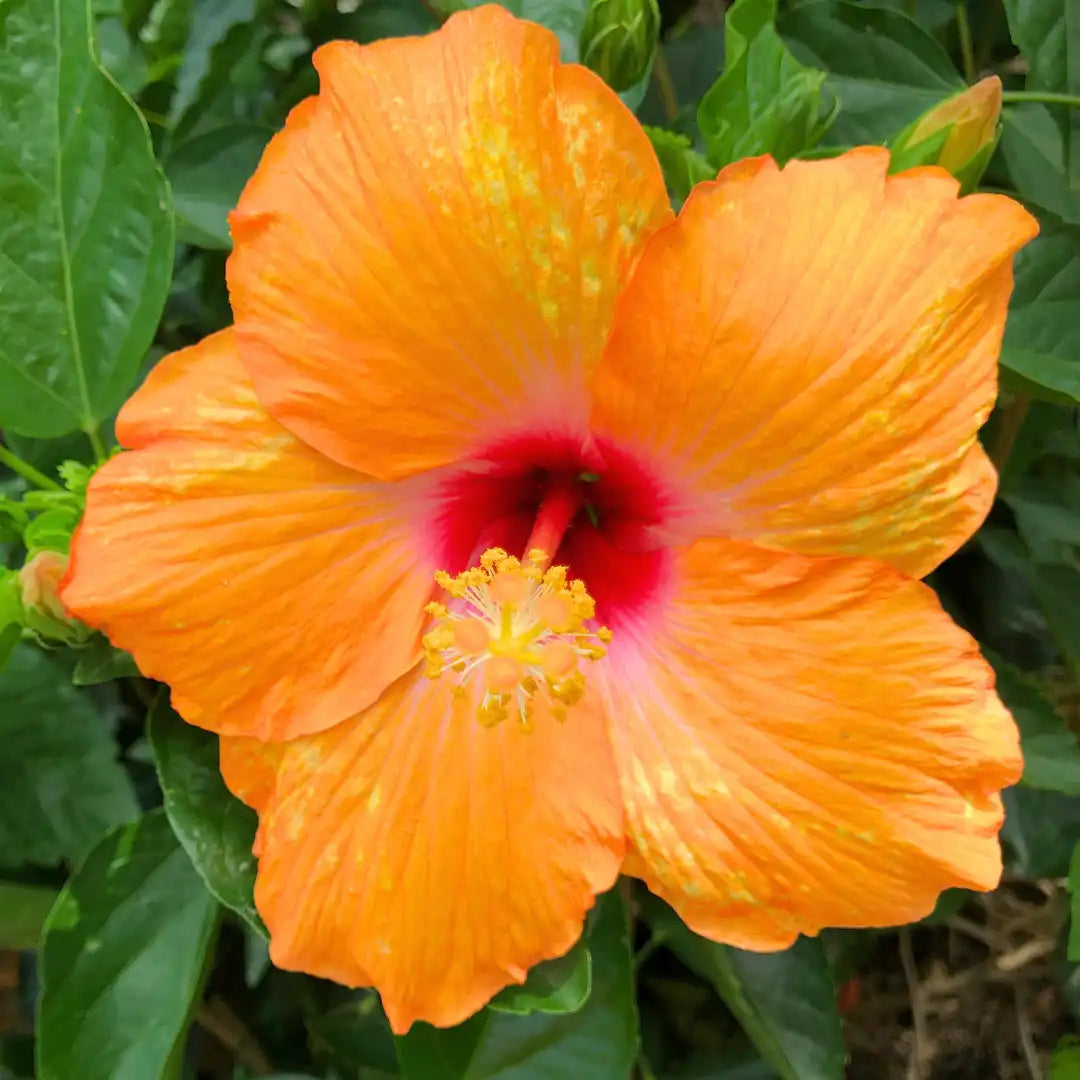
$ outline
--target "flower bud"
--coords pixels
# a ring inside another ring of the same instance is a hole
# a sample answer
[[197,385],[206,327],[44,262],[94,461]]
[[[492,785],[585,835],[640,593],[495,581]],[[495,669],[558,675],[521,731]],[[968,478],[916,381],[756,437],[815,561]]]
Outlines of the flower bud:
[[88,628],[69,614],[60,600],[59,587],[68,565],[68,555],[59,551],[43,550],[34,554],[19,572],[24,625],[36,634],[45,639],[61,641],[71,645],[82,644],[90,634]]
[[964,192],[969,192],[976,187],[995,149],[1000,131],[1000,118],[1002,99],[1002,85],[997,75],[989,77],[933,107],[902,131],[892,144],[892,172],[922,165],[938,164],[958,179]]
[[581,62],[602,77],[613,90],[621,92],[633,87],[647,75],[659,37],[660,15],[657,0],[590,0],[580,38]]

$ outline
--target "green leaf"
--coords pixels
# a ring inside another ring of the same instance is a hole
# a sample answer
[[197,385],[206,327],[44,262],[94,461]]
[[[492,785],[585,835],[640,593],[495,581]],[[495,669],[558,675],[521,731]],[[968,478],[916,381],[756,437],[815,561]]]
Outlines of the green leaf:
[[586,16],[588,0],[512,0],[520,9],[520,17],[545,27],[554,33],[560,42],[560,58],[567,63],[575,63],[580,61],[580,39]]
[[1076,678],[1080,679],[1080,571],[1071,566],[1057,565],[1034,565],[1031,580],[1033,590],[1064,660]]
[[663,100],[656,78],[651,79],[639,112],[642,122],[663,127],[674,127],[688,136],[697,136],[696,106],[706,91],[712,86],[721,70],[724,54],[722,24],[701,24],[694,20],[684,19],[672,29],[662,44],[677,113],[674,117],[669,114],[672,102]]
[[[206,53],[206,67],[172,114],[174,125],[165,138],[166,160],[176,147],[197,135],[239,123],[259,122],[272,97],[283,91],[266,58],[273,46],[283,42],[297,44],[306,52],[309,47],[306,38],[295,34],[288,37],[275,36],[273,20],[258,17],[247,21],[231,22]],[[315,86],[314,69],[309,67],[314,92]]]
[[0,950],[18,950],[31,949],[37,946],[45,921],[57,898],[55,889],[0,881]]
[[77,686],[85,686],[96,685],[122,678],[139,677],[140,673],[132,657],[127,653],[112,646],[103,635],[98,634],[91,639],[86,648],[80,651],[72,676],[72,682]]
[[258,5],[256,0],[196,0],[191,17],[189,34],[180,67],[176,74],[176,87],[169,108],[169,126],[176,128],[192,105],[200,98],[204,82],[210,74],[213,51],[219,45],[234,26],[250,23],[255,17]]
[[505,988],[490,1003],[491,1009],[517,1015],[526,1015],[536,1012],[555,1014],[565,1014],[577,1012],[584,1006],[591,992],[592,975],[590,954],[583,941],[579,941],[568,953],[561,957],[538,964],[531,969],[524,984]]
[[136,95],[146,86],[150,76],[150,68],[148,60],[137,41],[132,40],[121,18],[104,18],[96,21],[98,56],[100,64],[129,97]]
[[1080,187],[1071,187],[1066,180],[1064,144],[1061,133],[1048,109],[1042,104],[1007,105],[1002,112],[1002,134],[999,146],[1002,159],[1015,187],[1023,198],[1073,224],[1080,224]]
[[308,1029],[315,1041],[328,1049],[345,1064],[354,1069],[375,1069],[390,1073],[397,1073],[398,1061],[394,1040],[377,994],[373,991],[359,991],[353,999],[307,1019]]
[[716,171],[703,156],[693,149],[690,138],[682,134],[657,127],[645,127],[662,169],[669,192],[675,205],[681,205],[697,182],[715,177]]
[[1069,962],[1080,962],[1080,841],[1072,850],[1067,881],[1067,890],[1070,895],[1070,926],[1067,947],[1067,955]]
[[45,511],[37,515],[26,528],[24,535],[24,541],[29,557],[41,551],[56,551],[66,553],[70,550],[71,537],[81,518],[82,508],[77,500],[67,495],[57,495],[50,493],[41,493],[42,499],[48,499],[51,504]]
[[668,906],[650,895],[643,900],[643,916],[658,936],[691,969],[711,983],[763,1057],[774,1067],[782,1080],[843,1080],[845,1051],[835,992],[819,940],[801,939],[786,951],[775,953],[753,953],[714,943],[691,932]]
[[21,588],[18,572],[12,569],[0,567],[0,669],[3,669],[22,637],[22,617]]
[[748,1055],[746,1051],[734,1050],[725,1050],[719,1053],[710,1055],[699,1055],[672,1076],[670,1080],[776,1080],[777,1075],[774,1069],[755,1054]]
[[116,744],[85,693],[71,687],[66,668],[44,651],[25,644],[19,646],[0,675],[0,781],[0,866],[45,865],[80,858],[108,827],[135,819],[139,811],[127,773],[116,760]]
[[1069,1035],[1062,1038],[1054,1050],[1050,1065],[1049,1080],[1080,1080],[1080,1039],[1075,1036]]
[[[1028,89],[1080,95],[1080,10],[1075,3],[1061,0],[1003,0],[1012,39],[1027,61],[1028,68],[1026,84]],[[1065,158],[1068,165],[1068,185],[1073,188],[1080,187],[1080,111],[1066,106],[1056,106],[1057,121],[1064,140]]]
[[1032,475],[1021,475],[1019,479],[1013,478],[1001,497],[1014,512],[1019,531],[1035,562],[1063,563],[1070,564],[1074,561],[1073,549],[1080,545],[1080,475],[1066,474],[1046,479]]
[[180,62],[192,23],[196,0],[154,0],[148,16],[139,33],[140,41],[151,58],[175,65]]
[[576,1080],[626,1080],[637,1054],[638,1043],[632,959],[625,909],[617,889],[599,899],[586,939],[593,963],[593,989],[586,1004],[577,1013],[556,1015],[538,1012],[528,1016],[513,1016],[487,1008],[455,1029],[436,1029],[420,1022],[396,1042],[404,1080],[549,1080],[553,1077],[572,1077]]
[[1015,264],[1015,287],[1009,311],[1001,357],[1002,365],[1038,385],[1080,403],[1080,227],[1065,224],[1059,220],[1043,217],[1040,234],[1017,254]]
[[154,5],[154,0],[122,0],[122,13],[125,24],[132,35],[137,36],[141,31],[147,20]]
[[252,927],[266,936],[265,928],[255,908],[253,894],[257,862],[251,852],[258,820],[254,812],[230,793],[220,775],[217,736],[182,721],[161,696],[150,712],[149,736],[154,753],[166,811],[177,837],[213,895],[223,904],[240,915]]
[[78,428],[92,433],[127,395],[155,331],[168,289],[173,255],[173,227],[167,186],[154,161],[148,132],[138,110],[95,63],[90,50],[87,0],[22,0],[0,6],[0,29],[6,56],[19,56],[19,62],[0,65],[0,290],[4,298],[4,338],[0,348],[0,426],[25,435],[55,437]]
[[1080,470],[1073,470],[1069,463],[1080,462],[1080,424],[1075,409],[1062,409],[1039,400],[1033,400],[1030,405],[1025,419],[1002,474],[1002,492],[1008,494],[1023,489],[1029,482],[1028,475],[1037,462],[1055,463],[1059,461],[1072,474],[1080,475]]
[[799,63],[783,43],[775,28],[776,0],[738,0],[726,15],[725,30],[726,69],[703,97],[698,108],[698,124],[706,142],[708,161],[717,168],[753,154],[771,153],[780,163],[816,145],[832,121],[835,111],[823,110],[821,92],[827,73]]
[[166,161],[166,168],[172,188],[178,226],[178,240],[206,248],[229,249],[232,245],[226,217],[235,206],[244,186],[255,170],[271,134],[269,130],[250,125],[233,125],[196,136],[177,147]]
[[325,21],[325,31],[319,35],[321,40],[344,38],[366,44],[384,38],[427,34],[438,28],[440,21],[433,12],[461,8],[467,5],[451,0],[445,3],[439,0],[427,5],[419,0],[364,0],[355,11],[335,12]]
[[1027,61],[1029,88],[1066,92],[1078,92],[1080,83],[1075,88],[1068,86],[1070,50],[1075,44],[1075,37],[1070,40],[1066,24],[1066,9],[1069,5],[1059,0],[1003,0],[1012,40]]
[[875,7],[888,8],[902,12],[912,18],[922,27],[939,35],[942,30],[956,23],[957,13],[956,0],[873,0]]
[[780,32],[798,58],[830,72],[826,84],[840,101],[840,112],[826,139],[830,145],[882,144],[932,106],[964,88],[963,81],[939,43],[904,13],[837,0],[812,0],[784,12],[779,19]]
[[[559,40],[561,60],[566,63],[577,63],[580,59],[580,40],[589,0],[499,0],[499,5],[519,17],[538,24],[552,31]],[[462,0],[460,7],[467,8],[482,6],[491,0]]]
[[1024,786],[1017,786],[1003,791],[1006,814],[1001,836],[1006,849],[1006,864],[1013,873],[1023,878],[1059,878],[1067,875],[1073,847],[1080,832],[1080,798],[1049,791],[1042,791]]
[[38,1080],[168,1080],[167,1068],[185,1029],[202,981],[215,932],[218,908],[176,839],[163,812],[155,811],[137,822],[113,831],[98,845],[68,883],[47,920],[41,954],[42,993],[38,1006]]
[[997,676],[997,691],[1013,715],[1020,730],[1024,767],[1022,782],[1029,787],[1080,796],[1080,749],[1076,736],[1046,697],[1037,681],[1000,657],[988,654]]

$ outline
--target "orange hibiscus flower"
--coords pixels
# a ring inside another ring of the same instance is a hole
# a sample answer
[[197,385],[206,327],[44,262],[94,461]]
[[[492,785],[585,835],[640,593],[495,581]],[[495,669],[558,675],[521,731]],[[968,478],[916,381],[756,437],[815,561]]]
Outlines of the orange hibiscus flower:
[[919,581],[976,530],[991,502],[996,478],[975,436],[991,408],[1014,252],[1037,231],[1031,216],[1004,196],[957,197],[957,183],[937,168],[887,177],[888,152],[867,147],[821,162],[742,161],[695,191],[676,220],[646,135],[613,93],[585,68],[558,63],[555,37],[494,7],[457,15],[429,38],[326,45],[315,56],[322,83],[273,141],[231,220],[236,247],[227,266],[236,326],[163,360],[124,409],[116,429],[125,451],[95,475],[62,600],[170,687],[186,720],[219,733],[226,782],[259,813],[257,898],[277,965],[380,990],[392,1027],[459,1022],[534,964],[570,948],[595,897],[623,872],[640,877],[701,934],[745,948],[775,950],[825,926],[887,925],[924,916],[943,887],[991,888],[999,878],[1000,789],[1019,777],[1017,734],[974,644]]

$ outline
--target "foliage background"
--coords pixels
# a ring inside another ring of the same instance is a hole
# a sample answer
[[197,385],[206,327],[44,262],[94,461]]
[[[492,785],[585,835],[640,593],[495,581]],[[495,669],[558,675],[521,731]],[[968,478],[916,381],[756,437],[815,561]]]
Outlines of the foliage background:
[[[951,612],[982,641],[1023,731],[1024,781],[1007,794],[1006,880],[993,895],[945,894],[932,918],[899,931],[831,932],[778,955],[760,956],[708,943],[687,931],[666,906],[627,882],[600,901],[581,944],[457,1029],[391,1037],[375,995],[272,970],[251,896],[253,815],[227,794],[217,774],[215,738],[179,722],[154,687],[102,639],[22,604],[16,571],[38,550],[65,550],[90,467],[112,447],[110,417],[157,358],[228,323],[225,216],[289,108],[316,89],[311,48],[338,36],[362,41],[435,29],[447,10],[404,0],[97,0],[0,0],[0,556],[0,968],[0,1076],[5,1080],[304,1080],[548,1080],[838,1080],[842,1078],[1080,1078],[1080,913],[1070,913],[1069,872],[1080,905],[1080,563],[1080,5],[1070,0],[742,0],[725,36],[723,2],[664,0],[661,49],[623,96],[651,129],[677,203],[694,180],[747,153],[814,156],[858,143],[889,143],[922,112],[989,72],[1006,83],[1001,139],[981,186],[1018,195],[1040,218],[1043,234],[1021,254],[1002,362],[1002,399],[983,436],[1002,473],[1001,495],[985,528],[931,580]],[[577,59],[587,0],[509,0],[506,6],[559,32],[565,59]]]

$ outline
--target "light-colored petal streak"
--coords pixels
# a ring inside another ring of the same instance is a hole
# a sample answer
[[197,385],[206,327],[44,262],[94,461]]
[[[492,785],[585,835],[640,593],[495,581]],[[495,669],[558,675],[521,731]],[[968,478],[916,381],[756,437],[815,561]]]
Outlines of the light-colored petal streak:
[[985,194],[957,200],[957,183],[940,169],[920,169],[887,178],[888,151],[864,147],[828,161],[794,161],[780,171],[768,157],[738,163],[692,193],[676,223],[653,237],[620,304],[611,342],[597,376],[595,420],[599,427],[662,457],[695,481],[703,504],[701,535],[731,534],[809,554],[862,554],[884,559],[913,576],[923,576],[959,547],[979,526],[993,499],[995,476],[975,437],[995,401],[997,361],[1012,282],[1012,254],[1038,230],[1033,218],[1011,199]]
[[236,355],[230,330],[164,359],[120,414],[116,436],[129,449],[103,466],[91,481],[85,517],[77,533],[63,599],[68,608],[134,656],[143,674],[170,684],[175,708],[189,722],[223,733],[277,740],[328,727],[363,708],[417,660],[424,604],[432,592],[431,567],[421,557],[399,492],[330,462],[294,438],[262,410]]
[[576,940],[594,896],[613,884],[623,853],[622,813],[611,754],[598,711],[580,703],[563,725],[544,718],[528,733],[511,721],[489,729],[477,723],[475,700],[452,697],[450,675],[433,682],[415,673],[397,682],[364,714],[328,732],[290,743],[278,770],[276,794],[262,814],[256,903],[271,932],[271,955],[276,964],[353,985],[377,986],[392,1026],[400,1033],[418,1018],[446,1027],[466,1019],[507,983],[522,981],[530,965],[565,952]]
[[992,689],[992,674],[973,641],[944,614],[930,589],[877,562],[848,558],[814,559],[761,549],[739,541],[705,540],[679,556],[667,610],[638,637],[613,648],[604,668],[604,702],[621,779],[632,855],[626,867],[671,903],[697,932],[740,947],[771,950],[827,926],[874,926],[910,922],[928,913],[945,887],[993,888],[1000,875],[1001,789],[1018,780],[1021,765],[1016,728]]
[[476,447],[520,429],[583,430],[588,410],[585,382],[605,343],[620,285],[647,232],[672,218],[659,166],[641,127],[604,83],[582,67],[558,65],[555,36],[492,5],[455,15],[434,35],[367,45],[336,41],[316,52],[321,94],[301,104],[271,144],[230,221],[236,245],[227,270],[242,356],[270,413],[312,445],[343,463],[388,480],[454,462]]

